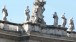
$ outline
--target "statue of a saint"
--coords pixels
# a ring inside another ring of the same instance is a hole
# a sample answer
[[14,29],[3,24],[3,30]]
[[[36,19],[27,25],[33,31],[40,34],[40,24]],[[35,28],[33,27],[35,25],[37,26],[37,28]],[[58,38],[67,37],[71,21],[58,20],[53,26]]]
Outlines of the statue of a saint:
[[7,21],[7,20],[6,16],[7,18],[8,14],[6,7],[5,5],[4,8],[2,10],[3,16],[3,20],[6,21]]
[[30,18],[29,11],[30,13],[29,6],[27,6],[27,10],[26,8],[25,13],[27,17],[26,21],[29,21]]
[[54,21],[54,26],[57,27],[58,27],[58,17],[56,11],[53,15]]
[[35,12],[34,19],[34,23],[37,23],[38,21],[38,16],[37,12],[38,12],[36,8],[35,7],[35,11],[33,12]]
[[45,10],[44,6],[45,2],[46,1],[40,0],[35,0],[33,10],[33,17],[35,14],[35,10],[37,10],[37,14],[39,19],[43,19],[43,15],[42,15]]
[[67,30],[72,31],[74,30],[74,25],[73,18],[70,18],[69,25],[69,29]]
[[43,13],[45,10],[44,5],[47,3],[43,0],[35,0],[32,13],[32,16],[30,20],[33,24],[34,23],[45,24],[44,20],[42,19],[44,18]]
[[62,18],[62,23],[61,27],[65,27],[65,26],[67,22],[67,20],[64,15],[66,13],[64,13],[61,18]]

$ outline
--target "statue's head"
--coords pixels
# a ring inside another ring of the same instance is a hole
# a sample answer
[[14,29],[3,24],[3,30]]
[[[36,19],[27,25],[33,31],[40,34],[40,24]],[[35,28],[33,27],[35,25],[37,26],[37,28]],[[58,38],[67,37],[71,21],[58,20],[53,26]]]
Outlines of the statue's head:
[[57,12],[53,12],[56,14],[57,14]]
[[53,18],[56,18],[57,17],[57,13],[55,12],[54,11]]
[[73,17],[71,17],[70,20],[73,20]]
[[9,14],[7,12],[6,5],[4,5],[2,11],[2,12],[6,12],[4,13]]
[[65,12],[61,17],[61,18],[65,18]]
[[27,6],[27,9],[29,9],[29,6]]
[[69,21],[70,24],[74,23],[73,22],[73,17],[71,17]]
[[4,4],[3,9],[6,9],[6,5],[5,6]]
[[57,12],[54,12],[54,15],[57,16]]

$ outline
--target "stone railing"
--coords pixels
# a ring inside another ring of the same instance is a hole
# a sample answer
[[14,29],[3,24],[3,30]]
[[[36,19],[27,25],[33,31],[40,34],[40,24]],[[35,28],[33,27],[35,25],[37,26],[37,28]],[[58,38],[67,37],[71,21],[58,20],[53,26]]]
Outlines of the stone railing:
[[22,27],[22,24],[18,24],[6,21],[1,21],[0,19],[0,29],[11,31],[18,31],[16,32],[21,31]]
[[72,31],[74,32],[68,31],[67,32],[67,36],[70,37],[76,38],[76,32]]
[[52,35],[63,36],[67,36],[67,28],[60,27],[56,27],[52,25],[48,25],[42,26],[38,24],[29,23],[25,23],[25,25],[23,25],[25,31],[29,33],[32,32],[38,32],[42,34]]

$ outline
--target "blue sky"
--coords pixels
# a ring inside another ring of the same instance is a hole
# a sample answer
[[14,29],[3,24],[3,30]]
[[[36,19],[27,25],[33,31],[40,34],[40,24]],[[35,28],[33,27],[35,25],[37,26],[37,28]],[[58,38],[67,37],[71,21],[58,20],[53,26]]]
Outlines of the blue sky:
[[[45,9],[46,9],[44,13],[43,12],[45,22],[49,25],[52,25],[53,24],[53,20],[52,15],[54,12],[57,12],[59,19],[59,24],[60,26],[62,22],[61,15],[65,13],[65,17],[67,18],[67,26],[65,27],[68,27],[68,22],[70,17],[73,17],[74,23],[76,28],[76,16],[75,18],[76,14],[76,0],[46,0],[46,2]],[[2,11],[3,5],[6,5],[6,7],[8,11],[8,18],[7,16],[8,21],[16,23],[23,23],[26,18],[25,14],[24,13],[24,9],[25,11],[27,4],[29,6],[31,13],[30,11],[30,16],[32,13],[32,9],[34,0],[0,0],[0,20],[2,20]]]

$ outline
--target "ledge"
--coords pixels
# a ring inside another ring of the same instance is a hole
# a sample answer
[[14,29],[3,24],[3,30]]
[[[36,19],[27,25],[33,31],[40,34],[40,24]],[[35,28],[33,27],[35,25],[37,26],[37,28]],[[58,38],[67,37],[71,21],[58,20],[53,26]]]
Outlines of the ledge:
[[74,31],[70,32],[72,31],[67,31],[67,33],[72,33],[76,34],[76,32]]
[[27,22],[22,24],[26,24],[37,25],[41,25],[38,23]]
[[55,27],[54,25],[47,25],[46,28],[52,29],[56,29],[67,30],[67,28],[65,27],[60,27],[60,24],[59,27]]
[[36,25],[41,27],[45,27],[41,25],[43,24],[38,23],[26,22],[27,23],[22,23],[25,24]]
[[24,24],[13,23],[8,21],[4,21],[0,20],[0,23],[4,23],[14,25],[21,25],[22,26]]

